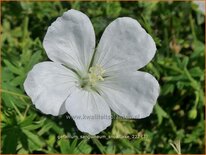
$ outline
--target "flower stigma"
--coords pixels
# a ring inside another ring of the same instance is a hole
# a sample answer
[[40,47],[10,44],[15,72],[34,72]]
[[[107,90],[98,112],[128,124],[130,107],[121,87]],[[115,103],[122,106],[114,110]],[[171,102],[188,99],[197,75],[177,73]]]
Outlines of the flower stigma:
[[89,69],[89,75],[88,73],[89,78],[89,82],[93,85],[96,85],[97,81],[104,81],[103,75],[105,72],[105,71],[100,65],[96,65],[94,66]]
[[100,65],[96,65],[94,66],[93,66],[89,68],[89,73],[88,71],[87,77],[83,78],[81,81],[81,87],[84,88],[88,88],[86,89],[90,88],[89,89],[93,87],[98,83],[96,82],[103,81],[104,81],[103,74],[104,76],[105,70]]

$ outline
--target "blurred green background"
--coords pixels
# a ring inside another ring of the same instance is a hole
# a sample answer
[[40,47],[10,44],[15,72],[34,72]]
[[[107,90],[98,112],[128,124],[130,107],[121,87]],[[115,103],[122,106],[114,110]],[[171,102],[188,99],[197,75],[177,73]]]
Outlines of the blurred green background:
[[[204,153],[204,43],[205,25],[204,14],[200,12],[195,4],[191,2],[2,2],[1,30],[2,34],[1,41],[1,68],[2,76],[1,91],[2,103],[1,112],[2,144],[1,149],[2,153],[98,153],[175,153],[180,152],[179,143],[180,142],[182,153]],[[142,70],[149,72],[157,78],[161,87],[161,93],[157,104],[154,109],[152,114],[147,118],[139,120],[113,120],[112,125],[100,134],[100,138],[91,137],[77,139],[75,136],[87,135],[78,131],[73,120],[66,118],[66,114],[58,117],[43,114],[36,109],[31,102],[30,98],[26,96],[22,85],[29,70],[37,63],[48,59],[42,46],[42,41],[46,32],[48,27],[57,17],[61,15],[70,8],[74,8],[83,12],[89,16],[94,26],[98,42],[106,26],[112,21],[118,17],[127,16],[137,19],[146,30],[154,39],[158,49],[155,58],[145,67]],[[114,138],[107,138],[110,136]]]

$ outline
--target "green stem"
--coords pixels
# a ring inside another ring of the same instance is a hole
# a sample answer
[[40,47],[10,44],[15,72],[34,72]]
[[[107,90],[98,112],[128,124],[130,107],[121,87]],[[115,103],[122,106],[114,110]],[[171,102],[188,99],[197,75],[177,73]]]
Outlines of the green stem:
[[27,107],[24,113],[24,118],[26,118],[27,113],[30,107],[30,105],[27,105]]
[[0,89],[0,92],[9,94],[14,95],[19,97],[28,98],[30,98],[28,96],[17,93],[9,91],[9,90]]
[[194,40],[197,40],[196,33],[195,32],[194,21],[191,14],[189,15],[191,16],[189,16],[191,28],[193,37],[194,37]]
[[195,96],[196,96],[195,100],[195,104],[194,107],[196,108],[198,104],[199,100],[200,97],[198,92],[196,90],[195,92]]
[[21,119],[22,121],[24,119],[23,115],[21,113],[13,102],[12,100],[11,103],[15,110],[17,112]]
[[159,63],[158,64],[167,69],[170,69],[177,72],[182,74],[183,73],[182,70],[174,67],[165,65],[166,64]]
[[96,144],[97,148],[98,147],[102,154],[105,154],[104,146],[102,145],[98,139],[95,138],[91,140]]
[[184,72],[185,74],[191,82],[194,89],[199,90],[199,85],[198,84],[192,77],[188,71],[186,67],[184,70]]
[[170,116],[168,114],[169,118],[169,122],[171,126],[173,131],[176,132],[176,127],[174,122]]

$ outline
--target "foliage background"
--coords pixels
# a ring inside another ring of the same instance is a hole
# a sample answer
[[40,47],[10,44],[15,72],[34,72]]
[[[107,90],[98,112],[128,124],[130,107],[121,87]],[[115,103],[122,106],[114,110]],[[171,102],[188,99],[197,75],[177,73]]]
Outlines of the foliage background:
[[[169,143],[175,143],[180,140],[182,153],[204,153],[204,42],[205,26],[204,15],[198,10],[196,5],[190,2],[2,2],[1,28],[2,32],[1,43],[1,70],[2,74],[1,79],[1,99],[2,103],[1,112],[1,133],[2,153],[100,153],[175,153],[175,149]],[[42,41],[48,27],[57,17],[70,8],[80,10],[89,16],[94,26],[97,38],[99,40],[106,26],[112,21],[118,17],[123,16],[128,16],[137,19],[141,24],[154,39],[157,45],[158,52],[152,62],[142,69],[148,71],[157,78],[161,86],[161,94],[152,114],[147,118],[139,120],[113,120],[113,124],[99,135],[104,136],[111,136],[115,138],[84,138],[76,139],[75,136],[86,135],[78,131],[73,120],[67,119],[65,115],[57,117],[41,114],[32,104],[29,98],[26,96],[22,85],[29,70],[37,63],[48,59],[42,46]],[[127,134],[132,138],[122,138]],[[70,135],[74,137],[67,138]]]

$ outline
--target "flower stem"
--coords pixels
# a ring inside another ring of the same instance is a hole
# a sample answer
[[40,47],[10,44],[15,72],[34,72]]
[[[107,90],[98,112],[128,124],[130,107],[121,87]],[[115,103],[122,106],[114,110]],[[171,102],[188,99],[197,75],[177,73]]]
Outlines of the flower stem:
[[13,92],[8,90],[0,89],[0,92],[10,94],[16,96],[26,98],[30,98],[28,96],[21,94]]

